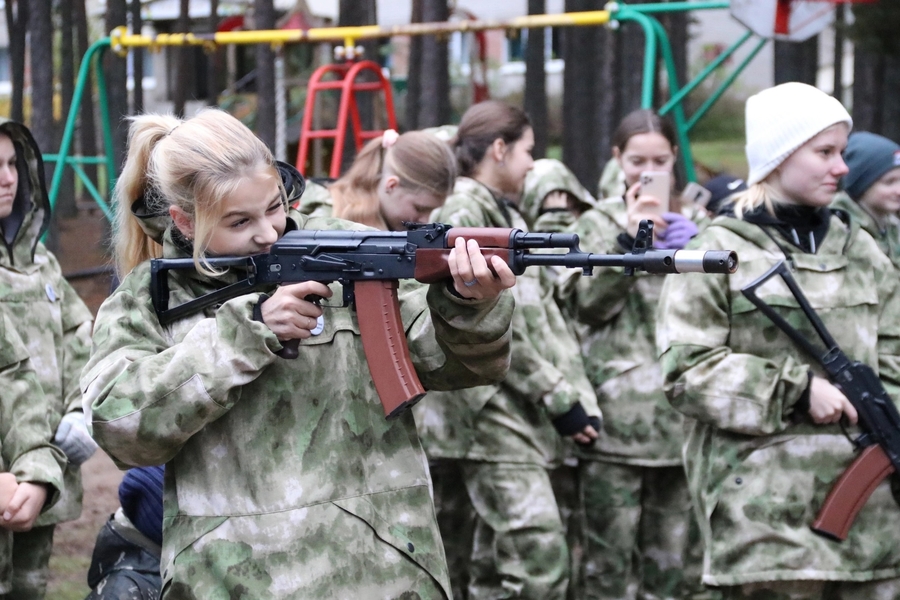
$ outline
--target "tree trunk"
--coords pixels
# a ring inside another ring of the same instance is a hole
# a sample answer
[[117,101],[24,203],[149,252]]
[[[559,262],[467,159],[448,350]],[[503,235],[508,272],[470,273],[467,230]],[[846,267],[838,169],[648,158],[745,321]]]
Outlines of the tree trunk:
[[[132,101],[132,106],[131,110],[132,114],[141,114],[144,110],[143,86],[144,54],[142,48],[134,48],[131,50],[132,62],[132,76],[133,80]],[[140,34],[142,30],[142,26],[141,5],[140,0],[131,0],[130,11],[132,33],[136,34]]]
[[[419,120],[419,106],[421,102],[422,78],[422,54],[423,36],[410,36],[409,47],[406,95],[404,110],[404,127],[407,131],[420,129]],[[411,23],[423,23],[423,0],[412,0]]]
[[[616,127],[621,119],[629,113],[640,108],[642,103],[644,62],[645,52],[645,37],[643,28],[637,22],[624,22],[616,32],[617,73],[619,94],[619,112],[616,117]],[[645,4],[647,0],[633,0],[631,4]]]
[[[598,28],[572,27],[564,29],[563,54],[565,61],[563,89],[563,142],[562,159],[586,188],[594,189],[601,173],[597,159],[597,96],[599,91],[598,72],[600,67]],[[566,12],[602,10],[603,0],[566,0],[565,7]]]
[[882,101],[884,96],[883,77],[885,60],[883,55],[870,52],[861,48],[857,44],[854,55],[853,113],[854,129],[858,131],[867,131],[879,133],[882,121]]
[[[53,78],[53,45],[52,0],[30,0],[28,29],[31,72],[31,132],[42,153],[52,153],[57,151],[55,126],[53,112],[53,97],[54,93]],[[58,239],[54,220],[48,246],[53,250],[57,245]],[[52,163],[45,163],[45,174],[49,182],[52,178],[53,168]]]
[[818,71],[818,35],[803,42],[787,42],[775,41],[774,50],[774,81],[776,85],[787,82],[794,81],[815,85]]
[[[377,24],[377,9],[375,0],[339,0],[339,26],[346,26],[369,25]],[[357,95],[357,103],[363,128],[368,129],[373,126],[374,109],[371,94]],[[356,149],[352,131],[352,126],[348,126],[342,159],[342,171],[346,170],[352,162],[356,153]],[[355,45],[364,47],[364,54],[363,59],[378,60],[378,40],[371,40],[364,42],[357,40]],[[365,81],[372,81],[370,77],[365,75],[359,79]]]
[[[97,156],[97,136],[93,98],[92,71],[89,71],[89,75],[83,90],[81,99],[78,122],[79,154],[86,156]],[[80,61],[83,60],[89,46],[88,29],[86,15],[85,0],[75,0],[74,5],[74,17],[76,30],[77,56],[79,60],[78,67],[80,71]],[[97,185],[98,182],[96,165],[85,164],[83,168],[88,178]]]
[[878,129],[878,133],[892,140],[900,140],[900,97],[896,92],[900,87],[900,56],[888,55],[885,59],[885,64],[882,79],[883,89],[890,91],[879,97],[883,103],[882,114],[882,121]]
[[[256,134],[269,148],[275,151],[276,137],[275,79],[274,54],[269,44],[258,44],[256,48],[256,79],[257,99]],[[275,29],[275,14],[273,0],[254,0],[254,7],[255,29]]]
[[[74,66],[75,56],[73,7],[71,2],[60,2],[59,7],[59,23],[61,47],[60,58],[60,80],[62,117],[64,124],[71,109],[74,92]],[[65,169],[56,205],[56,215],[63,218],[71,218],[77,214],[75,199],[75,184],[74,171],[58,163],[57,167]],[[59,148],[61,139],[57,139],[54,147]]]
[[844,44],[846,37],[846,8],[844,4],[838,4],[835,9],[834,38],[833,69],[833,96],[843,103],[844,102],[843,77]]
[[[185,106],[187,101],[190,70],[189,52],[193,52],[190,46],[174,46],[169,48],[175,58],[175,77],[173,95],[173,111],[177,116],[185,117]],[[190,23],[189,10],[190,0],[180,0],[180,6],[179,17],[176,22],[176,33],[186,33],[190,31]]]
[[[207,103],[212,106],[218,104],[218,91],[220,87],[218,80],[218,68],[223,55],[220,47],[217,46],[207,54],[208,65],[207,78]],[[219,23],[218,10],[219,0],[210,0],[210,13],[208,26],[210,33],[214,35],[217,31]]]
[[11,114],[11,119],[17,122],[24,122],[24,102],[26,38],[28,23],[28,11],[29,0],[6,0],[5,5],[6,20],[9,43],[10,67],[12,81]]
[[[527,30],[526,63],[524,102],[525,110],[531,120],[534,129],[535,143],[533,154],[534,158],[543,158],[546,154],[548,135],[548,106],[546,88],[545,58],[544,54],[545,38],[544,28],[532,28]],[[537,15],[545,13],[546,0],[528,0],[528,15]]]
[[[105,152],[112,152],[114,157],[114,164],[118,170],[124,162],[128,128],[126,118],[128,114],[128,106],[126,60],[112,52],[108,50],[105,54],[104,67],[107,89],[107,101],[109,113],[110,124],[113,129],[113,148],[107,148]],[[112,31],[115,27],[126,25],[127,0],[107,0],[105,31]]]
[[[446,36],[425,36],[422,40],[421,79],[421,100],[419,104],[418,128],[438,126],[448,123],[451,117],[448,45]],[[423,22],[443,22],[449,19],[447,0],[423,0]]]

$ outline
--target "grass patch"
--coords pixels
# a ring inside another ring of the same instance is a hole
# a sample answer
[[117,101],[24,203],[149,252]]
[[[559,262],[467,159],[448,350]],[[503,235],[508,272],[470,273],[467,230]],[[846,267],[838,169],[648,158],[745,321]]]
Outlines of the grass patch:
[[697,141],[690,143],[695,162],[714,173],[726,172],[733,175],[746,178],[747,172],[747,164],[744,146],[744,139],[733,139]]
[[51,556],[49,565],[50,571],[53,575],[48,585],[46,597],[56,600],[83,600],[90,591],[86,581],[87,574],[90,564],[91,556],[62,556],[55,553]]

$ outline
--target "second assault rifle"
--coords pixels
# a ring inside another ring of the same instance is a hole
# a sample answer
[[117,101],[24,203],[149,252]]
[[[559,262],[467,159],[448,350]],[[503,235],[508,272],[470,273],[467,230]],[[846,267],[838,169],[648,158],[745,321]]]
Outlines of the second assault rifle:
[[[151,296],[160,323],[166,325],[191,314],[238,296],[279,285],[308,281],[339,282],[343,288],[343,306],[352,305],[357,312],[361,337],[370,372],[388,418],[394,417],[423,397],[425,392],[413,368],[401,319],[397,294],[398,279],[414,279],[427,284],[450,278],[448,256],[458,237],[476,240],[486,258],[499,255],[518,276],[529,266],[538,265],[580,268],[589,275],[594,267],[622,267],[656,273],[705,272],[731,273],[738,267],[736,253],[728,251],[649,250],[653,223],[642,223],[633,252],[619,255],[590,254],[579,250],[577,234],[551,233],[526,233],[518,229],[496,228],[455,228],[439,223],[416,226],[405,232],[334,230],[300,230],[288,232],[274,244],[268,253],[245,257],[209,258],[207,263],[214,268],[236,268],[247,276],[242,280],[175,307],[169,308],[168,270],[196,269],[192,258],[152,260]],[[296,358],[300,340],[285,341],[280,355],[285,358]],[[530,253],[532,249],[568,249],[566,253]]]
[[[742,289],[743,294],[823,368],[830,382],[840,389],[858,412],[859,425],[863,433],[851,442],[862,451],[838,479],[830,491],[811,526],[814,532],[834,540],[844,541],[857,515],[879,484],[892,473],[900,473],[900,414],[874,370],[867,364],[850,360],[840,348],[804,295],[784,262],[780,262],[754,282]],[[756,295],[756,289],[776,275],[781,276],[825,346],[819,347],[810,341]]]

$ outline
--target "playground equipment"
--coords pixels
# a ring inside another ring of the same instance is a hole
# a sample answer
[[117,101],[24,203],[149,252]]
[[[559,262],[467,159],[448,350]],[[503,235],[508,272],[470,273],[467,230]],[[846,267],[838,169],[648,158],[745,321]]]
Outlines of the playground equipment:
[[[380,91],[384,96],[384,104],[388,128],[397,129],[391,84],[383,74],[380,65],[372,61],[352,62],[348,60],[344,63],[323,65],[314,72],[309,81],[307,95],[300,133],[300,141],[296,166],[300,172],[304,173],[311,142],[315,139],[333,139],[334,143],[329,176],[336,179],[339,175],[347,131],[348,121],[352,120],[354,140],[357,151],[361,149],[365,140],[377,137],[383,133],[382,129],[364,130],[360,117],[357,98],[357,92]],[[341,95],[336,128],[312,130],[313,118],[318,92],[327,90],[339,90]],[[359,81],[359,76],[367,72],[373,74],[376,79],[372,82]],[[333,80],[324,80],[326,76],[332,74],[338,77]]]
[[[344,57],[355,54],[356,40],[405,35],[432,35],[456,32],[477,32],[491,29],[512,30],[528,28],[587,26],[599,26],[630,21],[642,26],[645,36],[641,108],[652,108],[658,63],[661,58],[668,82],[669,100],[657,111],[663,115],[671,115],[679,138],[679,148],[688,180],[693,182],[696,178],[688,134],[771,38],[749,31],[721,54],[691,81],[679,88],[672,51],[666,32],[654,14],[695,10],[728,9],[744,0],[711,0],[650,3],[631,6],[623,2],[610,2],[605,10],[519,17],[506,21],[464,20],[440,23],[420,23],[390,27],[370,26],[261,31],[232,31],[209,34],[180,33],[151,36],[131,34],[123,26],[114,30],[109,37],[97,41],[88,49],[82,62],[59,153],[44,157],[64,166],[55,170],[49,194],[51,205],[55,204],[65,166],[71,166],[109,219],[112,215],[108,205],[79,166],[88,163],[105,163],[110,190],[113,186],[117,169],[112,158],[112,139],[104,76],[99,66],[103,53],[110,48],[124,55],[130,48],[195,45],[209,46],[233,44],[270,44],[276,48],[288,43],[343,42]],[[76,119],[91,68],[96,69],[105,155],[96,157],[70,157]],[[685,116],[684,99],[755,35],[757,39],[750,52],[689,119]],[[309,114],[304,114],[304,130],[309,136],[334,137],[337,144],[345,138],[337,133],[342,130],[346,134],[346,118],[353,118],[356,146],[360,147],[364,138],[380,135],[360,130],[354,100],[348,98],[343,120],[334,130],[312,130]],[[829,4],[857,2],[867,0],[754,0],[753,5],[759,8],[767,4],[775,5],[777,15],[788,15],[787,26],[792,27],[790,16],[795,8],[803,4]],[[340,86],[349,86],[351,97],[355,92],[355,76],[365,63],[357,63],[347,68]],[[327,82],[319,81],[312,84],[309,95],[327,88]],[[376,85],[388,91],[382,78]],[[388,113],[393,117],[392,102]],[[333,69],[343,66],[328,65]]]

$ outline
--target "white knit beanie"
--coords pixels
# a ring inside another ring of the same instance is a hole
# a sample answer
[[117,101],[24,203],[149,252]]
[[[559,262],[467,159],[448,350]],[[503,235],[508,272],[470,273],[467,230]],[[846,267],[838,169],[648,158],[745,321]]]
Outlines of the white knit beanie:
[[848,112],[839,101],[812,86],[796,82],[790,82],[766,89],[750,97],[746,103],[746,153],[749,166],[748,186],[763,180],[798,148],[828,127],[843,122],[852,128],[852,120]]

